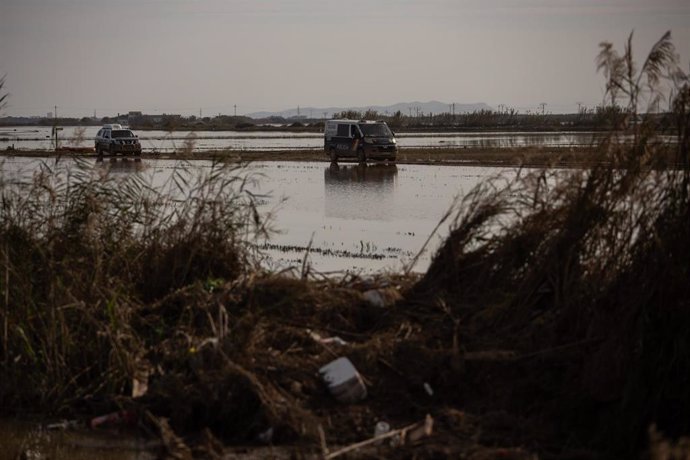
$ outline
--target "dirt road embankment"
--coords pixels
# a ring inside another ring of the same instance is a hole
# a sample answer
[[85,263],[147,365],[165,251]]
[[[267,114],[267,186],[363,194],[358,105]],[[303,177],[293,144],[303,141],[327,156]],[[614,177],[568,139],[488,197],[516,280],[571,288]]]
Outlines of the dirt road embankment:
[[[427,164],[481,166],[515,166],[538,167],[542,166],[563,167],[570,167],[582,165],[591,165],[597,163],[597,155],[591,148],[581,147],[563,148],[517,147],[515,148],[419,148],[401,149],[398,154],[397,164]],[[141,159],[171,159],[200,160],[223,159],[239,161],[316,161],[329,162],[328,157],[320,150],[275,150],[253,151],[223,150],[161,153],[144,153]],[[20,156],[43,157],[66,156],[95,157],[95,153],[89,152],[64,150],[57,152],[42,150],[9,150],[0,153],[3,156]],[[107,159],[120,157],[105,157]]]

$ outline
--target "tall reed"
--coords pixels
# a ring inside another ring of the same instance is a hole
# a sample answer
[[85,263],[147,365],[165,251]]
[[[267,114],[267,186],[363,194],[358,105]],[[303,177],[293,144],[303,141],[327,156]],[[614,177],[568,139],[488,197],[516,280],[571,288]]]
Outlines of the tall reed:
[[[668,32],[654,45],[642,66],[638,67],[632,57],[632,34],[621,55],[608,43],[602,43],[597,63],[607,79],[609,105],[623,107],[611,123],[614,129],[596,150],[603,161],[591,169],[568,171],[558,170],[521,171],[507,188],[488,182],[474,191],[460,205],[449,237],[438,251],[416,294],[441,297],[453,308],[453,315],[468,336],[530,353],[576,348],[580,353],[563,356],[558,367],[536,370],[544,373],[544,391],[532,390],[532,398],[521,403],[568,407],[559,415],[566,429],[576,430],[591,442],[622,452],[637,448],[649,425],[656,422],[665,432],[677,435],[690,432],[690,420],[680,415],[690,413],[690,397],[686,387],[690,377],[690,223],[689,142],[690,87],[688,74],[679,69],[675,51]],[[640,115],[639,110],[657,107],[665,96],[670,113],[663,117]]]
[[132,330],[132,319],[140,309],[185,286],[211,279],[233,280],[252,268],[252,240],[267,230],[256,209],[256,199],[247,186],[253,177],[241,166],[215,162],[206,169],[179,162],[165,182],[156,185],[143,174],[114,175],[108,172],[109,165],[76,158],[60,158],[34,165],[35,170],[16,175],[4,173],[0,179],[0,268],[1,316],[0,365],[3,378],[0,384],[0,406],[21,407],[24,403],[56,410],[71,399],[105,391],[118,391],[128,384],[138,360],[145,350],[141,343],[146,339]]

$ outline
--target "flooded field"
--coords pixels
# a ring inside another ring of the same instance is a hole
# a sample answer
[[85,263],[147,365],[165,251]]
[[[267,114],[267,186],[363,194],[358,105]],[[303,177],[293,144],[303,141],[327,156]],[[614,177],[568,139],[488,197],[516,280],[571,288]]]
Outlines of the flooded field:
[[[338,166],[321,163],[297,162],[256,162],[245,171],[256,180],[250,185],[254,193],[266,195],[260,202],[259,212],[272,215],[272,227],[276,230],[270,239],[259,242],[260,249],[267,257],[263,264],[271,268],[281,269],[293,266],[300,267],[308,247],[309,261],[318,272],[398,270],[411,261],[420,250],[444,213],[457,197],[465,193],[480,182],[501,173],[511,174],[498,168],[413,165],[366,165],[344,164]],[[183,169],[198,175],[212,166],[208,161],[179,162],[170,160],[145,160],[119,160],[86,163],[94,168],[123,176],[139,174],[155,185],[165,184],[174,172]],[[5,179],[30,176],[40,166],[40,160],[11,156],[2,162],[2,174]],[[430,251],[426,250],[415,265],[414,271],[424,271],[430,262]],[[429,248],[434,250],[446,232],[445,228],[432,238]]]
[[[137,131],[145,152],[170,152],[180,148],[190,135],[195,141],[195,149],[203,151],[226,149],[254,151],[259,150],[299,150],[323,148],[323,135],[319,133],[300,133],[285,131],[255,131],[251,132],[227,131],[170,131]],[[409,133],[401,132],[396,134],[400,147],[405,148],[436,147],[499,148],[524,147],[578,147],[591,145],[599,134],[588,132],[494,132],[470,133]],[[51,127],[0,127],[0,150],[11,148],[30,150],[47,150],[55,148],[51,139]],[[59,136],[59,146],[93,146],[93,139],[100,127],[86,127],[82,143],[77,138],[77,127],[64,127]]]

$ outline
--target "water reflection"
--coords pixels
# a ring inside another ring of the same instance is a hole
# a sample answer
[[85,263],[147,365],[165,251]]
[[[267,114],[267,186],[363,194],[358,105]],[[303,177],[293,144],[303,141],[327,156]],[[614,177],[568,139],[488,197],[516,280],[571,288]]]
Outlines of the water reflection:
[[123,174],[123,175],[141,172],[145,167],[140,158],[105,158],[107,159],[100,158],[96,160],[96,166],[101,168],[112,174]]
[[[340,165],[333,163],[324,170],[325,194],[325,216],[347,219],[382,220],[391,220],[394,206],[398,169],[396,165],[386,164],[374,164]],[[372,201],[377,202],[373,206]]]

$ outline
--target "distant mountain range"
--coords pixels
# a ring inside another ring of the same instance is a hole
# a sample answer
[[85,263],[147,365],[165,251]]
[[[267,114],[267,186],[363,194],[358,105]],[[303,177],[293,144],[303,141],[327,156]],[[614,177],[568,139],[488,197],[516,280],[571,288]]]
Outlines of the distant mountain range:
[[[263,111],[246,114],[246,116],[256,119],[272,117],[277,117],[290,118],[298,116],[309,118],[330,118],[336,113],[351,110],[363,112],[367,110],[374,110],[382,114],[387,114],[391,115],[399,111],[406,115],[429,114],[451,113],[453,109],[451,103],[447,103],[436,101],[430,101],[428,102],[406,102],[385,106],[337,107],[304,107],[294,108],[276,112]],[[455,103],[454,110],[456,114],[465,113],[481,110],[489,110],[493,108],[484,103]]]

